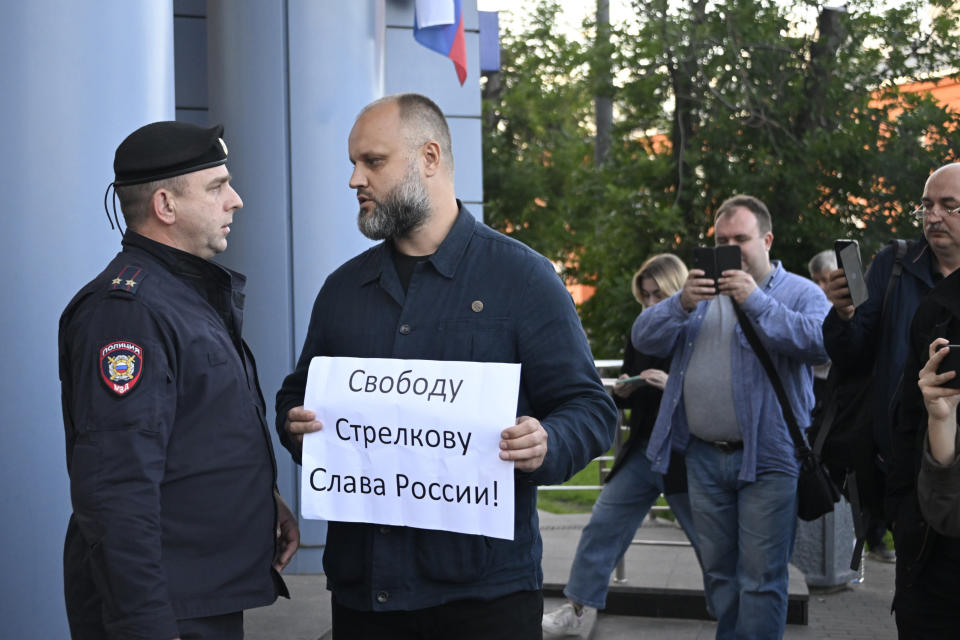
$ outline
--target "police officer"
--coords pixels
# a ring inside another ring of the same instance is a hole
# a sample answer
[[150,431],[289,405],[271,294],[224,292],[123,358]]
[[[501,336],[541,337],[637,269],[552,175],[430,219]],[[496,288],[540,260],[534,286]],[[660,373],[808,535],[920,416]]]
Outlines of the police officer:
[[276,465],[253,356],[241,336],[245,277],[209,261],[227,248],[227,235],[242,201],[231,185],[221,127],[205,128],[177,122],[154,122],[135,131],[120,144],[114,157],[115,189],[127,226],[122,249],[102,273],[78,292],[60,319],[59,358],[67,457],[73,507],[64,548],[65,599],[72,638],[166,640],[177,638],[243,638],[243,609],[269,604],[288,591],[278,573],[288,563],[300,542],[296,519],[275,490]]

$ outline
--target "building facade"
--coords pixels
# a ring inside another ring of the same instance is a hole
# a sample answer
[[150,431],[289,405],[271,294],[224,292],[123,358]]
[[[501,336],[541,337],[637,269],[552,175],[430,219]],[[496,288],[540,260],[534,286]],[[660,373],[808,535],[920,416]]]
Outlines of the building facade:
[[[361,106],[389,93],[416,91],[432,97],[449,117],[456,157],[457,193],[477,215],[482,215],[482,187],[478,17],[475,0],[463,0],[468,64],[467,82],[460,86],[450,60],[417,44],[412,35],[414,0],[136,0],[33,0],[7,3],[2,7],[6,34],[0,47],[4,95],[0,133],[8,229],[2,241],[6,273],[2,323],[6,344],[2,367],[4,428],[0,431],[0,476],[4,486],[0,540],[3,576],[0,611],[5,637],[65,639],[68,635],[62,597],[62,542],[70,510],[57,371],[57,325],[60,312],[77,289],[99,272],[119,249],[119,233],[111,231],[102,208],[104,190],[112,178],[113,150],[128,133],[147,122],[177,119],[203,124],[224,123],[234,184],[246,204],[238,214],[222,263],[248,275],[245,335],[255,353],[268,406],[300,350],[316,293],[333,268],[370,245],[356,229],[356,199],[347,185],[351,170],[347,155],[347,135]],[[303,547],[288,572],[319,573],[325,524],[310,520],[302,523]],[[278,445],[280,490],[292,505],[299,503],[298,469]],[[35,377],[25,365],[39,362],[45,364]]]

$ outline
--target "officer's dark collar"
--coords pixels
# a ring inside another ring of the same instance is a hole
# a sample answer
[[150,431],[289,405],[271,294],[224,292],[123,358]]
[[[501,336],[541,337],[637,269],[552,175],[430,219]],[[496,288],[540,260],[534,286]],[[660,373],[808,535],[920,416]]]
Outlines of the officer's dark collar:
[[136,248],[146,252],[166,266],[173,273],[187,277],[200,278],[213,278],[224,281],[225,285],[233,289],[235,284],[245,284],[245,276],[213,262],[151,239],[127,228],[121,243],[127,247]]

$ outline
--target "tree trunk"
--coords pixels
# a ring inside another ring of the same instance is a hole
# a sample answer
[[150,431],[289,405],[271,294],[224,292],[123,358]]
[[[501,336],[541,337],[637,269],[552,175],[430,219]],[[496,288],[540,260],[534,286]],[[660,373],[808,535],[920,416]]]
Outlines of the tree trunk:
[[[688,239],[698,237],[704,230],[702,212],[694,209],[694,203],[696,199],[694,173],[689,157],[699,143],[696,136],[699,128],[699,114],[697,109],[700,92],[697,86],[699,76],[698,43],[699,31],[705,20],[705,0],[693,0],[690,5],[689,41],[676,43],[670,55],[671,63],[669,67],[674,101],[674,109],[671,136],[671,146],[675,175],[675,203],[685,221],[683,233]],[[663,18],[665,25],[669,18],[664,14]],[[697,244],[688,241],[688,245]]]
[[490,107],[483,111],[483,126],[484,130],[492,132],[498,124],[498,118],[497,113],[500,106],[503,92],[502,72],[498,71],[485,73],[486,81],[483,86],[482,91],[482,100],[490,103]]
[[597,166],[602,166],[606,161],[610,151],[613,116],[613,104],[612,95],[613,91],[610,50],[611,50],[609,0],[597,0],[597,21],[593,71],[595,92],[595,115],[596,131],[594,160]]
[[795,131],[796,136],[801,139],[809,131],[816,128],[834,128],[836,119],[830,114],[826,92],[832,75],[832,68],[837,53],[847,34],[842,21],[845,9],[828,8],[824,7],[818,17],[818,37],[810,49],[810,61],[804,83],[807,100],[807,108],[798,115]]

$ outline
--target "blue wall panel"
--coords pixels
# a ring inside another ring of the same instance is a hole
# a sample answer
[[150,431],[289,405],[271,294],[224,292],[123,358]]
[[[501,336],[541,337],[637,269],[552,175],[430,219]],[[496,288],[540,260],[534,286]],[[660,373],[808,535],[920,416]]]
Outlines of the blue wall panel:
[[[268,406],[299,351],[317,290],[331,270],[371,244],[355,229],[356,201],[348,183],[347,135],[361,106],[388,92],[422,90],[442,103],[450,116],[480,117],[474,33],[468,33],[470,72],[467,89],[458,87],[450,61],[412,43],[412,0],[371,0],[363,2],[176,0],[177,16],[208,16],[205,33],[184,20],[178,27],[180,107],[202,106],[205,70],[209,119],[205,111],[175,110],[174,7],[173,0],[33,0],[5,4],[0,63],[6,98],[0,109],[5,126],[0,132],[2,183],[8,214],[1,255],[6,269],[0,325],[8,339],[0,377],[4,392],[0,476],[6,490],[0,501],[6,526],[0,529],[0,569],[4,576],[0,602],[5,637],[67,638],[62,596],[62,540],[70,510],[56,367],[57,319],[74,292],[99,271],[119,248],[119,233],[110,230],[101,207],[103,192],[111,178],[115,146],[132,130],[151,121],[175,119],[224,123],[236,185],[245,201],[222,261],[249,275],[246,334],[256,352]],[[465,199],[480,198],[479,123],[452,119],[459,184]],[[278,451],[281,490],[289,497],[296,496],[298,477],[286,451]],[[295,570],[320,571],[318,547],[299,554]],[[388,16],[407,32],[392,51],[388,45]],[[324,524],[310,522],[304,529],[307,544],[322,543]],[[468,29],[476,29],[475,1],[464,2]],[[208,39],[206,69],[202,66],[204,36]],[[27,366],[42,362],[39,377]]]
[[[210,122],[224,122],[231,154],[229,166],[245,204],[230,235],[230,246],[221,261],[249,275],[244,332],[257,357],[264,394],[270,407],[284,376],[291,371],[304,339],[314,298],[327,275],[345,261],[371,244],[355,229],[356,199],[348,184],[350,170],[346,138],[358,110],[383,93],[383,1],[323,4],[308,0],[290,0],[284,3],[210,1],[208,8]],[[296,557],[290,571],[321,572],[320,547],[325,537],[325,522],[306,521],[301,524],[305,547]],[[277,448],[281,490],[296,510],[298,502],[299,475],[287,451]]]
[[[260,379],[268,410],[268,422],[272,426],[274,397],[282,379],[291,370],[292,328],[289,318],[291,305],[289,131],[287,89],[286,3],[210,1],[208,8],[209,122],[225,124],[225,140],[230,150],[228,166],[233,176],[233,184],[244,201],[244,208],[238,212],[229,237],[229,248],[217,260],[247,275],[244,334],[257,359]],[[273,438],[278,464],[278,487],[294,509],[296,504],[293,464],[274,433]],[[289,570],[297,570],[297,558]]]
[[175,87],[177,108],[206,109],[208,100],[208,89],[207,40],[206,36],[207,20],[202,17],[186,17],[176,16],[174,22],[175,62]]
[[482,186],[482,154],[480,145],[482,141],[481,121],[478,117],[448,118],[448,123],[450,127],[455,165],[455,183],[457,197],[466,202],[482,202],[483,195]]
[[174,118],[172,3],[168,0],[78,2],[71,0],[35,0],[3,3],[4,36],[0,41],[0,66],[5,98],[0,105],[0,147],[3,151],[0,167],[7,226],[1,242],[4,273],[0,325],[6,340],[0,373],[3,388],[0,481],[5,489],[0,500],[0,576],[0,614],[5,638],[68,638],[62,591],[62,543],[70,510],[57,371],[57,321],[64,306],[82,285],[100,271],[119,248],[119,233],[110,230],[102,210],[103,191],[112,179],[113,151],[126,134],[149,121]]
[[417,92],[431,97],[448,116],[479,115],[481,100],[479,85],[479,35],[475,32],[465,33],[467,56],[467,79],[461,87],[453,64],[450,59],[420,44],[414,39],[412,29],[389,28],[387,32],[386,93]]
[[[314,299],[325,278],[343,262],[371,245],[356,229],[355,218],[358,207],[354,193],[348,188],[351,166],[348,159],[347,136],[357,113],[363,106],[383,93],[383,63],[384,4],[382,0],[359,3],[337,3],[335,7],[301,0],[291,3],[289,20],[290,50],[291,157],[293,306],[292,313],[296,354],[300,352]],[[321,544],[325,538],[325,522],[303,521],[304,539],[311,545]],[[320,552],[303,552],[300,562],[314,571],[321,571]]]

